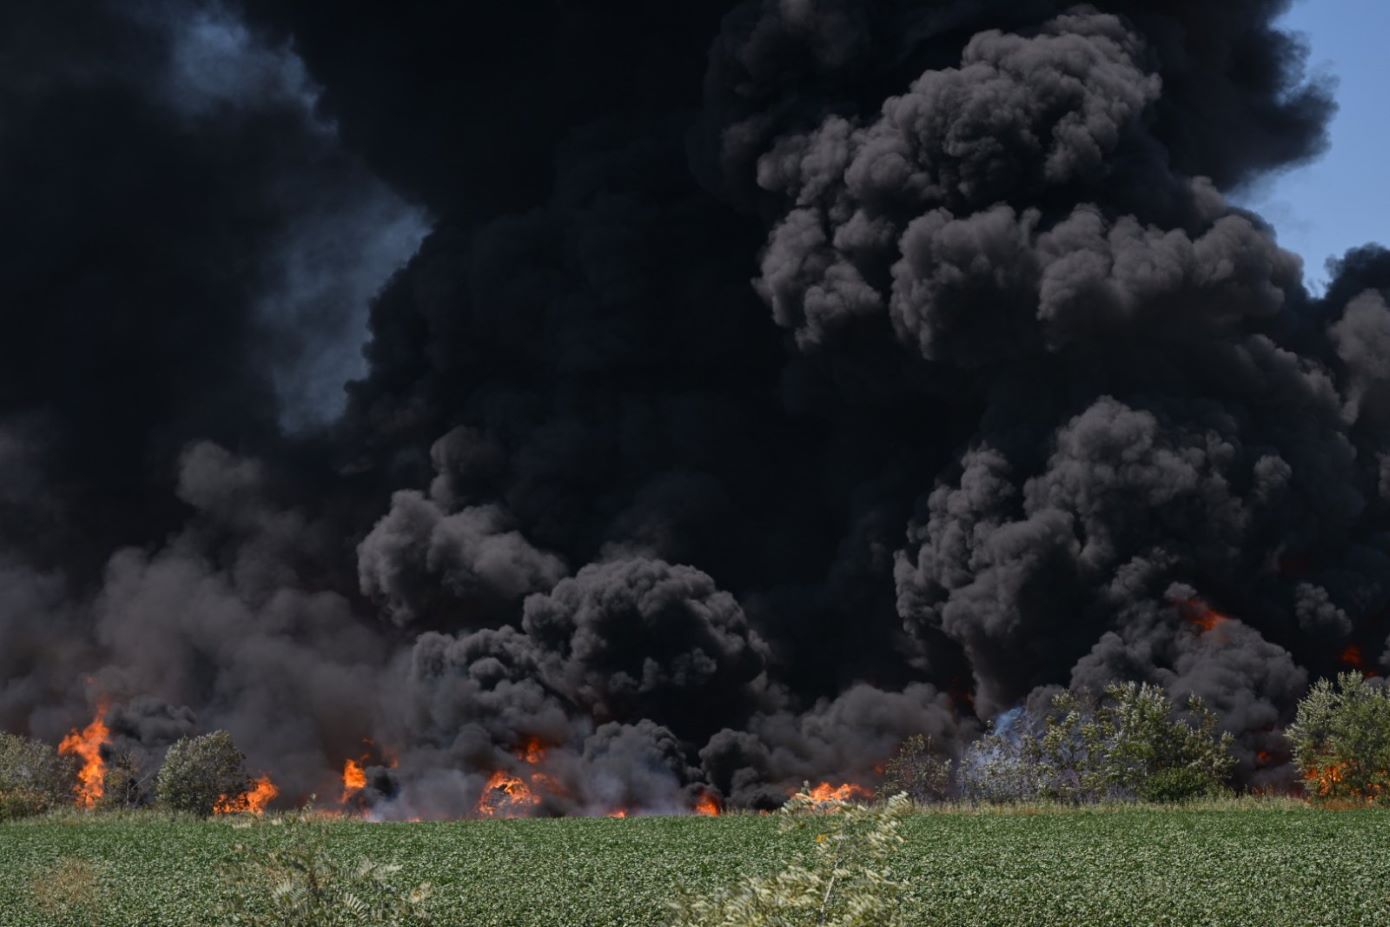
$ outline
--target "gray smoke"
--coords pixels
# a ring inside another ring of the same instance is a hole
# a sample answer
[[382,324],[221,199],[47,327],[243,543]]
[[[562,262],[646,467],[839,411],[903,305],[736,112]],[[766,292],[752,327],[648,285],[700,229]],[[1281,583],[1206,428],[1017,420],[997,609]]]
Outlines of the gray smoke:
[[[192,0],[189,4],[15,3],[0,18],[0,107],[14,143],[0,149],[0,204],[9,218],[0,284],[0,726],[54,739],[107,702],[115,749],[150,767],[177,736],[224,727],[291,801],[338,796],[344,760],[366,758],[369,784],[353,801],[379,817],[687,811],[708,794],[739,807],[772,807],[805,779],[873,785],[899,741],[920,732],[957,757],[993,717],[1066,687],[1137,678],[1206,699],[1237,740],[1244,782],[1287,781],[1279,732],[1309,681],[1344,666],[1348,652],[1390,667],[1390,429],[1390,252],[1371,245],[1346,255],[1320,299],[1266,221],[1229,201],[1243,183],[1318,155],[1333,106],[1327,85],[1304,78],[1302,44],[1275,28],[1283,0],[1103,0],[1084,6],[1045,0],[699,0],[674,7],[623,0],[597,8]],[[499,776],[525,784],[535,801],[498,791]]]

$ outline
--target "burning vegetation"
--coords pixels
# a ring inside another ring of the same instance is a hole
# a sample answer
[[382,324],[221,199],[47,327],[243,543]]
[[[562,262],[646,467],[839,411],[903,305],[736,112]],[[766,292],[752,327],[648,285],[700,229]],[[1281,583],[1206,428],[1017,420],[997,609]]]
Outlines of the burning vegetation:
[[231,814],[246,814],[263,815],[267,807],[279,794],[279,790],[268,776],[264,775],[255,780],[249,788],[239,794],[229,796],[224,794],[219,796],[213,807],[213,813],[218,815]]

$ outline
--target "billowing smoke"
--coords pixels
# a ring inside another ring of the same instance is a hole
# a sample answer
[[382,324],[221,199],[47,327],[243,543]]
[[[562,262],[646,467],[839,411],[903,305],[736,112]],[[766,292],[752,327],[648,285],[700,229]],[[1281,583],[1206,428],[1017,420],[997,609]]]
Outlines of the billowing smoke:
[[805,779],[872,784],[896,744],[915,733],[957,753],[991,719],[1059,687],[1137,678],[1205,699],[1236,738],[1244,781],[1276,785],[1288,776],[1278,734],[1310,680],[1349,664],[1390,668],[1390,253],[1371,245],[1346,255],[1320,299],[1267,223],[1227,198],[1243,185],[1322,151],[1330,88],[1303,75],[1303,46],[1273,25],[1286,1],[835,0],[463,6],[249,1],[9,3],[0,15],[0,204],[6,217],[0,294],[0,727],[53,738],[106,703],[114,747],[147,771],[179,735],[225,727],[289,800],[336,796],[344,760],[363,758],[369,782],[356,799],[384,817],[685,811],[704,800],[767,808]]

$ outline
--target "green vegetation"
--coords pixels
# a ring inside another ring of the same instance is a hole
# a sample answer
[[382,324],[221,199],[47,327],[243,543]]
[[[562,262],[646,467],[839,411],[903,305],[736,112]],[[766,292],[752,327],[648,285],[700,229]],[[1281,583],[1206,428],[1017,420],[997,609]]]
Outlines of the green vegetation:
[[[1156,686],[1114,685],[1099,696],[1061,692],[1040,717],[1015,714],[968,749],[957,768],[923,736],[908,738],[884,767],[884,783],[900,794],[874,806],[818,801],[803,792],[773,816],[484,821],[443,824],[373,824],[304,813],[205,820],[215,801],[251,786],[242,755],[223,731],[174,744],[157,776],[158,810],[150,810],[150,781],[128,756],[110,755],[98,811],[44,811],[73,801],[73,760],[36,741],[0,734],[0,823],[0,874],[0,927],[231,925],[235,927],[527,927],[545,925],[700,927],[1021,927],[1127,925],[1390,924],[1390,826],[1376,805],[1390,796],[1390,690],[1355,673],[1315,685],[1286,733],[1313,802],[1233,796],[1226,787],[1234,762],[1229,738],[1200,700],[1177,706]],[[957,785],[968,804],[946,802]]]
[[1230,733],[1219,733],[1215,716],[1196,695],[1188,698],[1182,718],[1161,687],[1132,683],[1109,685],[1100,699],[1065,691],[1054,697],[1042,736],[1035,742],[1036,760],[1042,772],[1042,797],[1065,801],[1097,801],[1135,799],[1153,802],[1184,801],[1221,794],[1236,763],[1230,751],[1232,740]]
[[904,927],[907,915],[907,882],[901,875],[908,865],[900,826],[912,811],[906,793],[900,793],[878,806],[854,805],[839,801],[820,802],[803,792],[785,804],[779,814],[779,830],[784,834],[814,835],[813,849],[806,860],[798,860],[771,875],[752,875],[730,889],[687,888],[676,903],[677,927],[784,927],[803,924],[821,927]]
[[1308,786],[1309,795],[1317,800],[1390,802],[1390,689],[1369,683],[1360,673],[1343,673],[1335,683],[1320,679],[1299,704],[1295,723],[1287,729],[1286,736],[1293,747],[1295,762]]
[[1232,736],[1218,731],[1216,717],[1197,696],[1190,697],[1180,710],[1157,685],[1127,683],[1111,685],[1098,697],[1086,692],[1059,691],[1041,720],[1014,712],[1005,730],[989,732],[968,747],[960,767],[960,791],[967,800],[989,802],[1049,801],[1075,804],[1123,801],[1182,802],[1225,794],[1236,761],[1231,752]]
[[[736,890],[748,877],[771,876],[798,862],[814,866],[816,830],[780,830],[778,816],[482,821],[443,824],[295,823],[200,820],[145,812],[113,815],[72,813],[0,825],[0,924],[10,927],[96,923],[106,927],[218,927],[244,897],[254,911],[271,911],[264,893],[247,895],[239,881],[247,855],[263,860],[302,845],[302,827],[316,828],[324,852],[345,867],[364,859],[399,868],[389,878],[404,893],[431,882],[425,905],[434,924],[476,927],[634,927],[672,924],[671,900],[681,888],[697,891]],[[1377,809],[1327,813],[1295,802],[1245,802],[1206,805],[1207,810],[1134,806],[1067,811],[1021,806],[1002,812],[915,813],[900,824],[904,845],[894,854],[893,875],[904,883],[904,921],[925,927],[1047,925],[1090,927],[1097,925],[1381,925],[1390,922],[1390,819]]]
[[953,763],[950,759],[939,756],[934,750],[931,738],[918,734],[907,738],[885,764],[883,779],[877,791],[882,795],[904,794],[918,805],[945,801],[951,793]]
[[171,746],[158,775],[157,794],[159,803],[170,810],[205,816],[210,815],[220,798],[239,795],[250,787],[251,781],[245,769],[244,756],[236,747],[229,733],[218,731],[193,738],[182,738]]
[[410,886],[401,884],[402,865],[377,862],[364,857],[350,863],[332,853],[332,829],[288,818],[294,836],[284,844],[266,848],[241,844],[233,846],[238,859],[226,871],[234,895],[226,921],[240,927],[430,927],[427,905],[432,890],[428,882]]
[[74,765],[70,758],[60,756],[53,747],[40,741],[0,732],[0,821],[40,813],[71,802]]

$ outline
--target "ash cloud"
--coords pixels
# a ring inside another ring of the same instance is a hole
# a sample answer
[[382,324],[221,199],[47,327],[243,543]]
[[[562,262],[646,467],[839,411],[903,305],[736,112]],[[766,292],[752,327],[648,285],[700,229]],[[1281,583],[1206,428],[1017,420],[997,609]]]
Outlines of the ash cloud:
[[816,0],[488,7],[244,1],[125,6],[18,3],[0,14],[0,111],[13,129],[0,147],[0,202],[12,218],[0,274],[7,337],[0,353],[0,726],[55,738],[105,698],[124,748],[150,763],[178,732],[226,727],[290,799],[335,794],[341,764],[372,742],[366,803],[386,818],[475,814],[495,773],[531,781],[537,814],[686,810],[708,790],[738,806],[773,806],[803,779],[875,783],[875,767],[915,732],[957,754],[992,717],[1059,687],[1140,678],[1207,699],[1237,739],[1247,781],[1282,781],[1264,761],[1309,679],[1337,670],[1349,646],[1375,660],[1387,650],[1390,391],[1379,345],[1390,337],[1390,260],[1374,245],[1348,253],[1318,299],[1268,223],[1225,198],[1247,181],[1318,155],[1333,106],[1329,86],[1303,76],[1304,48],[1273,25],[1286,2]]

